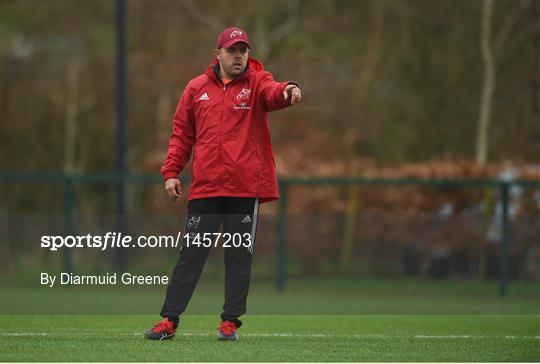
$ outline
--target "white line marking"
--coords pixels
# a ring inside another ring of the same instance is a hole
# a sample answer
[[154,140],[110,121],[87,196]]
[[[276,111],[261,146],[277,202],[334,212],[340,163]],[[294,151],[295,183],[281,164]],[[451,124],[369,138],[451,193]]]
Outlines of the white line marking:
[[425,339],[448,339],[473,338],[477,337],[482,338],[487,336],[481,336],[461,335],[415,335],[414,338]]
[[[242,336],[251,337],[287,337],[310,338],[356,338],[360,339],[375,338],[387,339],[400,338],[429,339],[480,339],[484,338],[497,339],[540,340],[540,336],[522,336],[510,335],[500,336],[478,335],[393,335],[371,334],[305,334],[283,333],[243,333]],[[39,333],[35,332],[2,332],[1,336],[72,336],[72,333],[49,333],[43,332]],[[179,333],[178,336],[201,336],[205,337],[214,335],[209,333]],[[102,336],[102,333],[80,332],[76,336]],[[124,336],[143,336],[142,333],[116,333],[113,335]]]
[[486,338],[509,339],[540,339],[540,336],[513,336],[509,335],[501,336],[476,335],[415,335],[414,338],[421,339],[465,339]]

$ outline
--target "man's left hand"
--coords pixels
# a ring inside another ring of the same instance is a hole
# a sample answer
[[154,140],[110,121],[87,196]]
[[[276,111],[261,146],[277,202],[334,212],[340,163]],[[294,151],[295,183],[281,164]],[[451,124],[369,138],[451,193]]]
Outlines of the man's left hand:
[[284,98],[285,100],[289,98],[290,96],[291,104],[293,104],[298,103],[301,99],[301,91],[299,87],[295,85],[291,84],[292,85],[287,85],[283,93]]

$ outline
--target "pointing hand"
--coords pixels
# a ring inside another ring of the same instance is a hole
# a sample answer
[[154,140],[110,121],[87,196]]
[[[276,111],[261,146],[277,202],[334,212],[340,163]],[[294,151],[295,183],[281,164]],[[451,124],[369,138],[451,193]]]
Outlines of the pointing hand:
[[295,85],[291,84],[287,85],[283,93],[284,98],[285,100],[291,97],[291,104],[295,104],[301,100],[301,91],[299,87]]

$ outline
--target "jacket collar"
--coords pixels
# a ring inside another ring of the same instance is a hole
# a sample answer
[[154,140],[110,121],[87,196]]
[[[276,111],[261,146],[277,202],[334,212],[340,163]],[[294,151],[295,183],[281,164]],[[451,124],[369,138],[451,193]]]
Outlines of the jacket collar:
[[[252,74],[264,71],[264,68],[261,62],[255,59],[250,57],[247,64],[246,68],[242,73],[234,79],[242,78],[240,77],[247,76],[252,75]],[[221,81],[220,74],[220,69],[219,62],[216,58],[206,69],[204,73],[214,80]]]

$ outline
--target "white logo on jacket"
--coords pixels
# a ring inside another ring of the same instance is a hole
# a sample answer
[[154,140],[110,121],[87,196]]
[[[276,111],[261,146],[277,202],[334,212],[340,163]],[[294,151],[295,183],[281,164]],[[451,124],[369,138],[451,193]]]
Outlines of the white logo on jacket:
[[250,96],[250,89],[243,88],[240,92],[236,97],[236,99],[240,102],[232,108],[239,110],[247,110],[251,109],[251,106],[248,106],[247,102]]
[[240,92],[236,97],[237,100],[240,101],[245,101],[249,99],[250,93],[250,89],[243,88]]
[[243,101],[242,103],[238,103],[240,104],[234,106],[233,108],[237,110],[250,110],[251,108],[251,106],[249,106],[245,103]]
[[206,92],[197,100],[200,101],[208,100],[210,99]]

